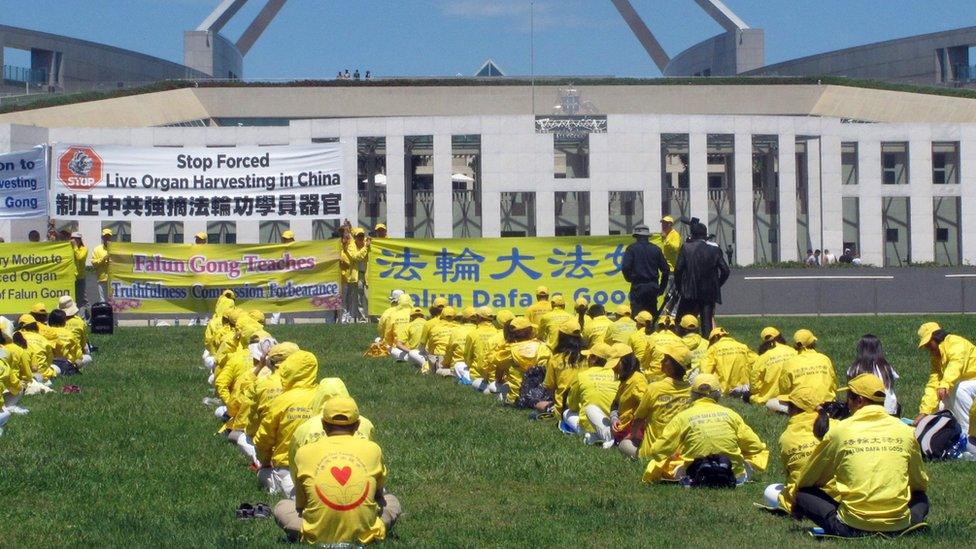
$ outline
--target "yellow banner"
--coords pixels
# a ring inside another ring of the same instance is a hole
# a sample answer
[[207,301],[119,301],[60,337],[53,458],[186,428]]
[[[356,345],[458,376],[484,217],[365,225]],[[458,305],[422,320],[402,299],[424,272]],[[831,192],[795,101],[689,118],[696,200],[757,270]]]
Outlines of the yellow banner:
[[534,293],[537,286],[546,286],[551,293],[562,293],[568,301],[583,297],[592,303],[619,304],[628,302],[629,285],[620,272],[624,250],[633,240],[628,236],[596,236],[592,237],[562,237],[418,240],[404,239],[372,239],[368,277],[370,314],[377,315],[389,306],[388,297],[395,288],[412,294],[418,306],[428,308],[436,297],[445,297],[453,307],[486,305],[521,312],[535,301]]
[[110,251],[110,272],[113,307],[119,313],[210,313],[219,294],[226,289],[233,289],[237,295],[239,305],[256,307],[266,312],[301,312],[335,310],[341,306],[339,279],[338,247],[335,240],[272,245],[158,244],[112,243]]
[[60,296],[73,295],[76,269],[73,259],[73,252],[71,244],[67,242],[40,242],[36,243],[0,243],[0,314],[11,314],[16,315],[28,312],[34,304],[40,302],[44,303],[49,311],[57,307]]

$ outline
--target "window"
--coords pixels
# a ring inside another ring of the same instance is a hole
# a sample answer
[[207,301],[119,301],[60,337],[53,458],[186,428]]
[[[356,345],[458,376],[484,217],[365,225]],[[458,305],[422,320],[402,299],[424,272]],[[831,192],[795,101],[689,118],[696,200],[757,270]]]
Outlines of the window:
[[555,236],[585,236],[590,234],[590,194],[587,190],[580,192],[556,192],[554,196]]
[[102,221],[102,229],[108,229],[112,230],[114,237],[114,241],[119,242],[131,242],[131,223],[128,221]]
[[324,240],[339,237],[339,232],[340,220],[314,220],[312,226],[312,240]]
[[171,244],[184,243],[184,224],[180,221],[167,221],[163,222],[154,222],[155,243],[166,243]]
[[[690,209],[689,200],[689,138],[687,134],[661,134],[661,156],[662,214],[672,216],[676,218],[689,216]],[[684,224],[675,224],[676,229],[682,230]]]
[[932,148],[933,184],[959,184],[959,142],[933,142]]
[[434,238],[434,209],[433,186],[434,163],[433,158],[433,136],[429,135],[422,136],[404,136],[404,163],[405,185],[405,237],[410,238]]
[[358,225],[364,227],[373,227],[377,223],[385,221],[386,217],[386,200],[387,196],[386,187],[386,142],[385,137],[359,137],[357,141],[358,156],[357,161],[358,215]]
[[609,234],[614,235],[623,234],[627,235],[631,234],[636,226],[644,224],[644,204],[643,191],[610,191],[608,203],[609,215]]
[[71,233],[79,231],[79,225],[77,221],[59,221],[61,220],[55,222],[55,231],[56,231],[58,240],[69,240]]
[[237,244],[236,227],[236,222],[226,221],[218,221],[216,222],[208,222],[207,227],[208,243],[213,244]]
[[933,210],[935,233],[935,241],[934,260],[938,265],[955,266],[961,265],[962,256],[961,251],[960,225],[961,215],[961,197],[938,196],[933,198]]
[[797,137],[795,143],[795,184],[796,206],[796,225],[797,257],[805,258],[805,250],[813,248],[810,229],[809,200],[808,153],[807,137]]
[[900,266],[909,264],[911,260],[911,245],[910,203],[908,197],[882,197],[882,220],[884,235],[884,266]]
[[904,185],[909,183],[908,162],[908,143],[902,142],[892,142],[888,143],[882,143],[881,147],[882,165],[882,180],[883,184],[892,185]]
[[481,135],[453,135],[452,140],[452,197],[453,219],[453,237],[458,238],[482,237],[481,219],[482,213],[481,165]]
[[291,224],[287,221],[277,220],[271,221],[261,221],[259,225],[259,242],[265,244],[276,244],[281,243],[281,234],[285,231],[289,230]]
[[708,220],[709,233],[715,234],[715,241],[726,255],[731,251],[734,260],[735,202],[734,143],[734,134],[709,134],[707,140]]
[[859,233],[859,197],[842,197],[842,204],[843,236],[843,246],[845,250],[850,250],[855,256],[860,254]]
[[564,179],[589,178],[589,134],[575,135],[568,135],[553,133],[554,145],[554,170],[555,178]]
[[778,197],[779,193],[778,152],[778,135],[753,135],[752,140],[753,149],[752,160],[753,209],[754,219],[754,262],[759,263],[779,262],[780,258],[778,234],[779,230],[779,222]]
[[842,185],[858,185],[858,142],[844,142],[841,144],[842,180]]
[[535,205],[535,192],[500,192],[501,237],[517,237],[536,236]]

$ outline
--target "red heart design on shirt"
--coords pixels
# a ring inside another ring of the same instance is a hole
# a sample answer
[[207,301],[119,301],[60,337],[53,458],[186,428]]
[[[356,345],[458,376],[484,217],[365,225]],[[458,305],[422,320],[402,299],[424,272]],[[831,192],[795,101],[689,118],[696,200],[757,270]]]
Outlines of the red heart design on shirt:
[[348,481],[352,473],[351,467],[347,466],[342,468],[332,467],[330,471],[333,476],[340,484],[344,486]]

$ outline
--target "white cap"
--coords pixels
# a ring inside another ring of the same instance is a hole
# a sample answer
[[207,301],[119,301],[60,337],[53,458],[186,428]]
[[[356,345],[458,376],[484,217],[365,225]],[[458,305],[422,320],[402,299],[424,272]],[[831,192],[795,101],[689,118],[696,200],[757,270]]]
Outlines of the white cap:
[[80,239],[82,238],[82,234],[83,233],[75,231],[77,232],[72,232],[70,236],[72,238],[76,238]]
[[400,296],[404,294],[404,290],[396,289],[391,292],[389,299],[391,303],[395,304],[399,301]]

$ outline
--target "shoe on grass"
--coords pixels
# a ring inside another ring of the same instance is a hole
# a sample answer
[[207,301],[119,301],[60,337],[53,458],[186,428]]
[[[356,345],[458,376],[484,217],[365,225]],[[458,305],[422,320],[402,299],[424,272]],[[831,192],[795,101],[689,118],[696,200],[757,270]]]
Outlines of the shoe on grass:
[[18,405],[11,406],[6,406],[6,410],[16,415],[25,415],[29,413],[29,410]]

